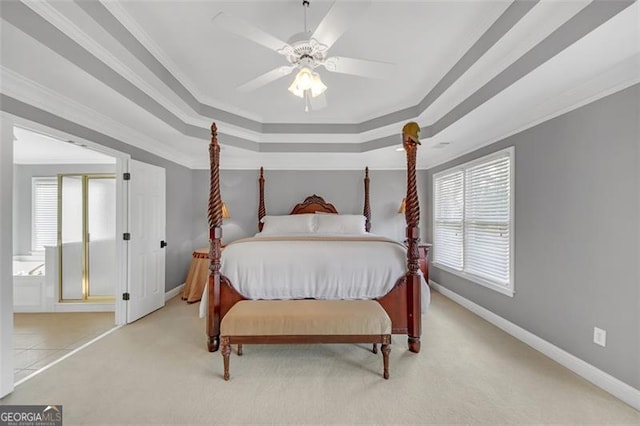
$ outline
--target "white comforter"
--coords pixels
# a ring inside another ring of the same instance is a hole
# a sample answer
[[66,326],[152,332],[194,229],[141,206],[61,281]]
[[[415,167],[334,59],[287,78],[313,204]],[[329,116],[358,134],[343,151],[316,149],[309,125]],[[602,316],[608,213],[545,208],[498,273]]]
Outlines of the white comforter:
[[[239,293],[249,299],[299,299],[304,298],[327,299],[370,299],[380,297],[388,293],[400,277],[406,273],[406,248],[398,242],[374,234],[354,235],[316,235],[310,236],[268,236],[243,239],[229,244],[222,253],[221,273],[227,277]],[[423,311],[429,303],[429,289],[423,279],[422,295]],[[206,315],[206,287],[200,308],[200,316]]]

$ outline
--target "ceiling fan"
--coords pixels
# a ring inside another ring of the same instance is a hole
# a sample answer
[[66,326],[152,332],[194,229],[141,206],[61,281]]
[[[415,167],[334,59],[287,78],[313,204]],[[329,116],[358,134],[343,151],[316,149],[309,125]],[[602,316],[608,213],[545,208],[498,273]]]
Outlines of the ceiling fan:
[[395,68],[394,64],[339,56],[327,56],[327,52],[331,47],[346,31],[350,23],[362,15],[363,8],[369,7],[371,0],[352,2],[336,0],[313,33],[307,29],[307,10],[310,4],[309,0],[303,0],[304,13],[304,31],[293,35],[285,42],[245,21],[221,12],[213,18],[213,23],[228,31],[246,38],[270,49],[284,56],[288,63],[265,73],[239,86],[238,90],[244,92],[252,91],[290,74],[295,70],[299,70],[289,89],[291,93],[305,100],[305,110],[322,108],[327,104],[323,94],[327,87],[325,86],[315,69],[321,66],[330,72],[355,75],[373,78],[387,78]]

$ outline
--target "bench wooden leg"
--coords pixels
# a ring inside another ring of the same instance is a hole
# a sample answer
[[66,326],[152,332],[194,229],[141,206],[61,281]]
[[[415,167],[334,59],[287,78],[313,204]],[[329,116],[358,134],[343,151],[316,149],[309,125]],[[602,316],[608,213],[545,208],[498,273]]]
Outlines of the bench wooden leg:
[[243,348],[242,344],[238,344],[237,349],[237,354],[238,356],[242,356],[243,352]]
[[381,345],[381,349],[383,356],[383,361],[384,371],[383,375],[384,379],[388,379],[389,377],[389,357],[390,351],[391,349],[389,344],[383,344]]
[[379,353],[378,352],[377,344],[375,343],[373,343],[372,353],[373,352],[375,354]]
[[222,344],[221,353],[223,357],[224,373],[224,381],[228,381],[230,376],[229,371],[229,363],[231,351],[231,346],[227,337],[222,339]]

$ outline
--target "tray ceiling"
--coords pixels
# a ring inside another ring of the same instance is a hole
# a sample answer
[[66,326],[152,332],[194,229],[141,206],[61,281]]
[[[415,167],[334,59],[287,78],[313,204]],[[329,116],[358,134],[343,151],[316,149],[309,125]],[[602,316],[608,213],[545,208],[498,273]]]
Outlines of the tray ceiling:
[[[11,114],[24,105],[45,110],[64,118],[191,167],[207,167],[208,127],[212,119],[218,123],[221,144],[227,147],[227,167],[251,168],[258,164],[287,168],[360,167],[363,163],[380,168],[403,168],[402,156],[393,151],[399,142],[399,130],[405,121],[416,120],[422,127],[423,145],[419,153],[419,167],[428,167],[638,82],[640,53],[638,4],[627,1],[590,2],[586,0],[566,1],[386,1],[362,2],[362,13],[330,49],[330,54],[395,63],[393,74],[383,80],[319,71],[327,87],[327,108],[305,113],[302,100],[286,91],[294,74],[248,93],[238,92],[238,85],[287,62],[278,53],[217,27],[211,19],[220,12],[243,19],[285,41],[304,26],[301,1],[141,1],[30,1],[2,3],[2,109]],[[308,15],[308,26],[313,29],[332,6],[332,2],[312,0]]]

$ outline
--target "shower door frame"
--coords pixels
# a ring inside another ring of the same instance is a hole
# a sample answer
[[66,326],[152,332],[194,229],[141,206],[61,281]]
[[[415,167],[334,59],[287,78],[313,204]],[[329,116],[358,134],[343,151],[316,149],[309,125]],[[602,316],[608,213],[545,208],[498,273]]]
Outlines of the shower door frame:
[[[58,266],[58,303],[74,303],[97,302],[111,303],[116,301],[116,294],[118,294],[118,289],[114,287],[114,296],[90,296],[89,240],[88,217],[89,180],[94,179],[113,179],[117,198],[117,174],[111,173],[64,173],[57,175],[58,189],[57,214],[58,219],[57,228]],[[81,253],[82,275],[82,298],[78,299],[67,299],[63,298],[63,261],[62,238],[62,185],[63,177],[75,176],[81,177],[82,181],[82,246]],[[114,241],[117,241],[117,223],[114,235]],[[116,216],[118,212],[113,212]]]

